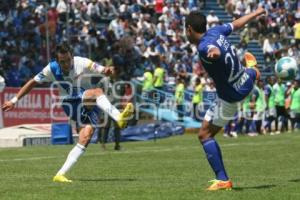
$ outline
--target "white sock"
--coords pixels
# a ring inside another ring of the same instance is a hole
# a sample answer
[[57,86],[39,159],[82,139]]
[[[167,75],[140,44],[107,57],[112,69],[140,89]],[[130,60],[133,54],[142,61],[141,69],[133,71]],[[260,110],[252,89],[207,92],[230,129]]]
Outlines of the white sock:
[[76,163],[79,158],[85,151],[86,147],[78,143],[77,143],[75,147],[71,150],[64,164],[60,170],[58,171],[56,175],[63,175],[69,171],[72,166]]
[[112,105],[105,95],[99,95],[101,96],[97,97],[96,102],[97,102],[97,106],[105,112],[113,119],[116,121],[120,120],[119,119],[120,112],[116,107]]

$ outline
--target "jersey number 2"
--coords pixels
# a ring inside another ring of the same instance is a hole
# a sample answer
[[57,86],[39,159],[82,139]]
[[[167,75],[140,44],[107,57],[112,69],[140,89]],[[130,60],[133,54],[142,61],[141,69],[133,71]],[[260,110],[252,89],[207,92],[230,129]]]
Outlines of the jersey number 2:
[[231,68],[230,73],[228,80],[228,82],[232,82],[236,80],[240,75],[242,72],[243,74],[243,68],[236,55],[235,51],[235,47],[231,45],[230,48],[231,51],[226,53],[225,58],[225,64],[227,65],[229,64]]

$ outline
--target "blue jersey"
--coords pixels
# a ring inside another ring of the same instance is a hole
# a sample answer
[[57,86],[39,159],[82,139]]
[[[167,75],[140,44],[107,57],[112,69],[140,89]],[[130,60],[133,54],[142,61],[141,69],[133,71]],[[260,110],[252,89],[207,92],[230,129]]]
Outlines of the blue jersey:
[[[226,38],[233,30],[232,24],[223,24],[225,25],[216,26],[208,30],[200,40],[198,47],[199,56],[203,66],[209,75],[215,82],[217,91],[218,97],[228,102],[237,102],[242,100],[250,93],[253,88],[255,81],[256,77],[256,73],[254,69],[248,68],[243,67],[240,62],[237,55],[234,47]],[[221,56],[217,59],[211,59],[207,58],[208,51],[212,48],[217,48],[221,51]]]

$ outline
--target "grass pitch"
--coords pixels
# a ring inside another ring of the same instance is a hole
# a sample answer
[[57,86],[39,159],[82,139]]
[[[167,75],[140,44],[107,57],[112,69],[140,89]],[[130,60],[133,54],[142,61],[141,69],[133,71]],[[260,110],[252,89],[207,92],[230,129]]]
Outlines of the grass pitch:
[[112,144],[108,145],[108,151],[102,151],[99,144],[90,145],[86,153],[73,168],[68,175],[74,182],[70,184],[52,183],[53,176],[61,166],[73,145],[63,146],[47,146],[19,148],[0,149],[0,199],[6,200],[13,199],[19,200],[24,199],[42,199],[65,200],[72,199],[88,200],[92,199],[117,200],[172,200],[213,199],[231,200],[236,199],[240,200],[257,199],[300,199],[300,132],[270,136],[249,137],[243,136],[236,139],[224,138],[219,135],[217,139],[222,149],[225,165],[234,185],[234,190],[228,191],[208,192],[204,190],[208,185],[207,181],[214,177],[195,134],[189,134],[156,141],[122,143],[123,150],[119,152],[114,152]]

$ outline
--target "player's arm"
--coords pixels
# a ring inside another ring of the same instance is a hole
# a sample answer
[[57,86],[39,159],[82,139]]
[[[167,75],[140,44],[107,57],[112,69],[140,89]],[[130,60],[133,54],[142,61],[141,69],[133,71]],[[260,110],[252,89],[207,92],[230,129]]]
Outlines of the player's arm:
[[19,91],[15,97],[14,97],[10,100],[4,103],[2,107],[3,111],[8,111],[14,108],[15,105],[19,99],[20,99],[31,91],[31,90],[39,83],[37,82],[33,79],[32,79],[28,81]]
[[285,96],[288,96],[292,94],[294,89],[294,86],[293,85],[287,89],[285,93]]
[[259,16],[266,13],[266,10],[264,8],[260,7],[258,8],[253,12],[249,14],[245,15],[242,17],[232,22],[233,28],[235,30],[237,30],[243,27],[249,22]]
[[86,62],[86,65],[89,71],[93,73],[100,74],[102,74],[106,76],[114,75],[115,73],[115,67],[113,66],[103,66],[99,64],[88,59],[83,59],[82,63],[83,62]]
[[256,105],[255,107],[256,104],[256,101],[258,97],[258,95],[259,95],[257,90],[255,90],[252,95],[251,98],[250,103],[250,107],[251,109],[255,109]]

